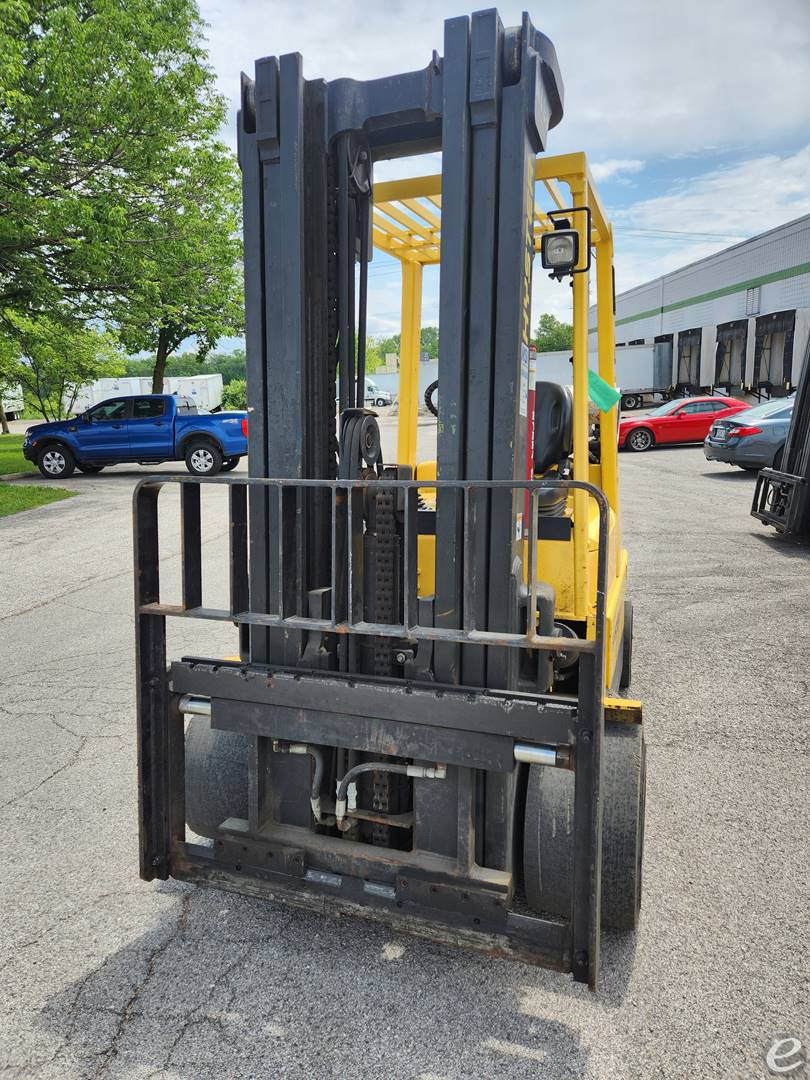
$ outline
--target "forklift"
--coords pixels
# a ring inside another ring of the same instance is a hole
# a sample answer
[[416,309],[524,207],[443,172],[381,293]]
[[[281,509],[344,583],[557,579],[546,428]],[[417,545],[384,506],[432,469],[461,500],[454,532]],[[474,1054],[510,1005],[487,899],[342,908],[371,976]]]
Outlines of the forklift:
[[810,540],[810,340],[805,352],[787,437],[779,469],[765,468],[758,475],[751,510],[752,515],[767,525],[773,526],[783,539],[799,542]]
[[[249,475],[212,478],[148,477],[134,494],[140,862],[143,879],[179,879],[337,914],[361,915],[418,935],[549,966],[597,988],[601,928],[635,931],[640,911],[645,777],[641,703],[629,698],[633,609],[626,596],[627,556],[621,540],[616,405],[601,413],[596,437],[589,421],[589,278],[596,277],[598,375],[615,387],[612,233],[582,153],[546,156],[549,133],[563,118],[563,86],[553,45],[526,16],[508,29],[491,9],[445,22],[443,50],[425,68],[369,81],[304,79],[299,54],[260,59],[253,79],[243,76],[238,129],[244,200]],[[378,415],[365,405],[368,268],[374,249],[396,258],[402,270],[402,326],[396,463],[384,460]],[[536,251],[552,280],[573,291],[572,387],[534,381],[530,347],[531,285]],[[436,461],[417,461],[418,365],[423,268],[440,265],[440,346]],[[229,507],[229,606],[207,606],[203,595],[202,500],[225,488]],[[239,656],[166,658],[168,618],[213,620],[237,626]],[[159,495],[179,485],[181,601],[161,600]],[[375,184],[375,162],[441,151],[441,174]]]

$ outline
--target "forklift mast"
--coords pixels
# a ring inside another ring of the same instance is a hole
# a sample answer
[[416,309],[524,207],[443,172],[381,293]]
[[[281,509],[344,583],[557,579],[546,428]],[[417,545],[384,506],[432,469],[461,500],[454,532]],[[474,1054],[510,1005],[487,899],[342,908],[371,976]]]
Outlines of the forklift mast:
[[[599,372],[614,382],[612,237],[581,154],[537,159],[562,116],[563,88],[553,45],[527,17],[508,29],[492,9],[445,22],[443,50],[425,68],[370,81],[305,79],[299,54],[257,60],[254,79],[242,76],[238,153],[243,177],[249,476],[180,481],[182,602],[173,606],[160,599],[157,495],[171,478],[147,478],[135,492],[135,536],[141,874],[147,880],[169,876],[329,910],[345,910],[405,923],[412,931],[554,966],[595,987],[599,968],[602,862],[602,756],[605,687],[629,667],[625,553],[620,547],[614,408],[602,416],[601,462],[588,459],[588,269],[597,250]],[[409,277],[399,423],[399,462],[384,462],[378,418],[365,404],[368,268],[373,246],[388,246],[410,271],[416,258],[441,263],[437,462],[429,471],[415,462],[418,278]],[[553,214],[579,239],[581,269],[574,269],[574,390],[540,382],[534,403],[529,340],[533,260],[540,228],[554,231]],[[422,185],[434,205],[420,210],[441,229],[417,252],[391,217],[381,234],[374,173],[377,161],[441,151],[440,186]],[[631,745],[634,792],[613,842],[634,883],[607,925],[633,927],[638,913],[644,778],[639,703],[620,701],[611,753]],[[203,604],[201,492],[218,484],[229,497],[230,599],[227,609]],[[185,657],[166,666],[166,617],[234,621],[240,632],[240,658]],[[543,216],[535,205],[535,181],[568,183],[575,206]],[[558,592],[537,562],[543,554],[557,571]]]

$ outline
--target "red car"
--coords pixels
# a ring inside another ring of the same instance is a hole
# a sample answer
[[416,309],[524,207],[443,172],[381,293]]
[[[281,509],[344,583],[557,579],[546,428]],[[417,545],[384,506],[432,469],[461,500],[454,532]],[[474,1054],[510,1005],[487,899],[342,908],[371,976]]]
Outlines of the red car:
[[620,447],[638,452],[646,451],[658,444],[683,443],[702,443],[714,422],[721,417],[726,417],[750,407],[749,403],[734,398],[718,396],[701,396],[671,400],[646,415],[620,420],[618,438]]

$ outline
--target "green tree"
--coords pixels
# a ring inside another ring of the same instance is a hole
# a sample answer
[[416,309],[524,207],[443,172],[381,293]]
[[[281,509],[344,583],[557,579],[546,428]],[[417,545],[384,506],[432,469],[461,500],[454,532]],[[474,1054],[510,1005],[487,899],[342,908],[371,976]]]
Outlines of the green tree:
[[201,21],[195,0],[4,0],[0,6],[0,188],[4,213],[0,217],[0,322],[10,334],[16,324],[13,316],[43,313],[85,318],[108,314],[108,302],[126,295],[137,283],[142,260],[127,255],[147,245],[157,210],[166,209],[195,147],[211,143],[221,125],[223,105],[214,88],[214,75],[207,63]]
[[568,349],[572,347],[573,335],[573,325],[558,320],[554,315],[547,313],[541,315],[534,335],[537,352],[547,352]]
[[229,149],[215,141],[175,154],[174,172],[151,217],[137,227],[139,243],[122,250],[123,277],[133,283],[125,296],[112,309],[120,338],[129,352],[150,350],[154,355],[152,392],[161,393],[168,359],[189,337],[196,337],[198,359],[203,359],[221,337],[242,331],[243,317],[240,222],[241,191],[236,163]]
[[438,359],[439,335],[438,327],[434,326],[426,326],[421,328],[420,341],[421,351],[427,354],[430,359]]
[[247,385],[245,379],[232,379],[223,391],[222,402],[222,408],[225,410],[247,410]]
[[15,316],[13,337],[6,337],[4,349],[0,353],[0,376],[21,385],[26,401],[46,420],[60,419],[70,414],[80,387],[99,378],[123,374],[125,365],[117,343],[109,334],[41,316],[35,317]]

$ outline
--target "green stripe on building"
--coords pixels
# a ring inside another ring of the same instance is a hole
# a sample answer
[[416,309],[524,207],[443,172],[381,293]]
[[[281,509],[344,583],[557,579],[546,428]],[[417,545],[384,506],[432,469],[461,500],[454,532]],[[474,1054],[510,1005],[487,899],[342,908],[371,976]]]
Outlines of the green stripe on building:
[[[766,284],[799,276],[810,273],[810,261],[782,270],[763,275],[665,305],[660,308],[651,309],[629,316],[617,319],[615,325],[619,326],[729,295]],[[597,328],[593,327],[588,333],[595,333]]]

